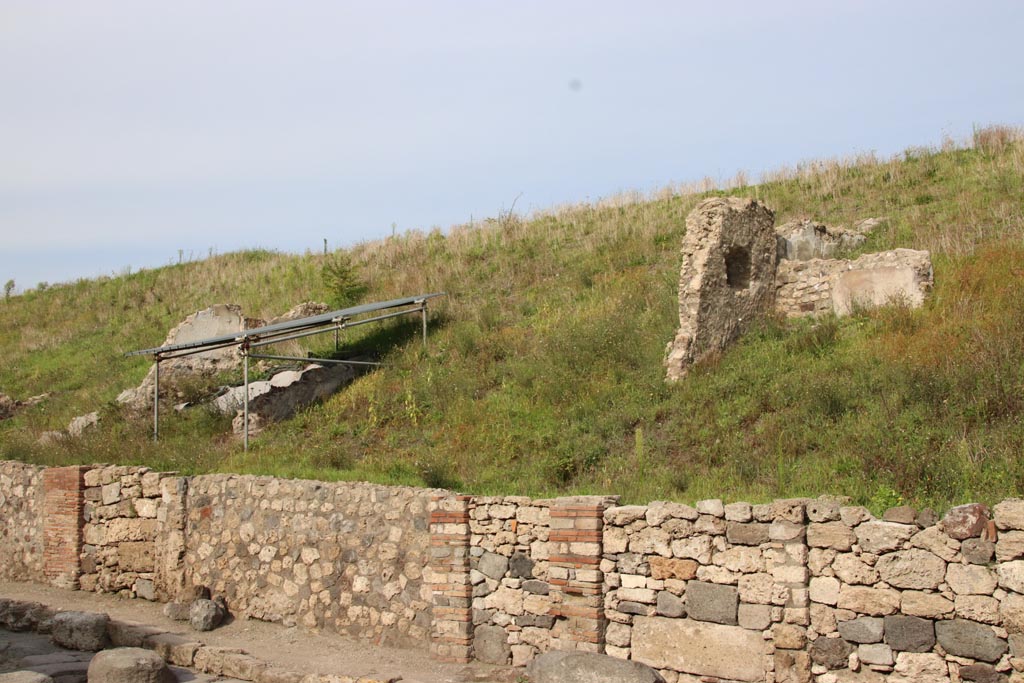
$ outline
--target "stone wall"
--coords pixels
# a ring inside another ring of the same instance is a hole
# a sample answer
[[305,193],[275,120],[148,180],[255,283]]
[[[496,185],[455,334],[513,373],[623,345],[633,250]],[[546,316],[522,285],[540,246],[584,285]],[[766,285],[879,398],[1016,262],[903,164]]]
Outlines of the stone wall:
[[184,599],[202,585],[225,597],[233,614],[429,648],[438,659],[522,665],[548,650],[586,650],[643,662],[657,668],[668,683],[814,681],[818,683],[938,681],[1024,682],[1024,500],[954,507],[940,520],[932,513],[894,507],[880,519],[837,498],[783,500],[757,505],[708,501],[619,506],[615,498],[592,496],[535,500],[523,497],[478,497],[435,490],[224,475],[185,478],[136,467],[42,468],[0,462],[3,579],[50,581],[83,588],[165,600]]
[[230,475],[206,475],[189,479],[184,529],[185,545],[183,559],[186,586],[206,586],[216,595],[223,595],[233,613],[263,620],[314,627],[389,642],[425,645],[431,628],[431,588],[423,581],[430,541],[428,517],[432,491],[352,482],[331,483]]
[[155,472],[145,467],[101,466],[88,470],[84,476],[84,543],[82,547],[80,584],[82,589],[154,600],[157,596],[155,576],[158,551],[157,538],[160,531],[159,511],[162,505],[161,481],[175,476],[170,473]]
[[0,580],[43,581],[43,509],[42,468],[16,462],[5,461],[0,463],[0,550]]

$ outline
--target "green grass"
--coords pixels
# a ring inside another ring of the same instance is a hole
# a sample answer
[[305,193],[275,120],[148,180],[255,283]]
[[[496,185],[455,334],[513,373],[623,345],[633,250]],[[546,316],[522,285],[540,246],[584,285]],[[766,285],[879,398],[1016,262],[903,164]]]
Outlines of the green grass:
[[[122,359],[120,351],[156,345],[183,316],[216,302],[239,302],[248,316],[273,317],[299,301],[327,298],[321,275],[324,256],[250,251],[113,278],[57,286],[0,302],[0,390],[19,398],[49,390],[51,399],[0,424],[0,457],[42,462],[129,462],[188,472],[227,471],[452,487],[479,493],[621,493],[629,501],[718,497],[756,501],[799,495],[841,494],[879,510],[898,502],[935,506],[1020,495],[1024,479],[1024,186],[1024,144],[1011,128],[980,129],[969,146],[911,150],[897,158],[817,162],[770,174],[757,185],[698,193],[667,190],[645,198],[570,207],[526,218],[512,215],[447,232],[414,232],[348,250],[367,283],[366,301],[444,289],[450,296],[433,307],[430,344],[425,350],[412,330],[395,326],[372,339],[390,348],[385,369],[364,376],[343,393],[263,432],[244,453],[226,421],[198,411],[165,415],[159,444],[149,441],[150,416],[130,417],[112,402],[121,389],[137,384],[149,368],[145,359]],[[888,218],[862,251],[906,247],[930,249],[935,263],[936,289],[922,310],[891,308],[846,318],[786,323],[772,319],[675,386],[663,382],[662,355],[677,326],[678,252],[686,214],[709,193],[757,197],[777,211],[777,223],[802,217],[845,226],[874,215]],[[98,406],[105,415],[100,429],[78,441],[43,449],[36,436]],[[329,352],[333,339],[306,347]]]

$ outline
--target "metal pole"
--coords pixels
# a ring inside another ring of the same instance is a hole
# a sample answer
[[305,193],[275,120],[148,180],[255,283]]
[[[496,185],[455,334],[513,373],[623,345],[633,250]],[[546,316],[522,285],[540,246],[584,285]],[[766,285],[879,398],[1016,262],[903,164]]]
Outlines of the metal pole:
[[159,405],[158,401],[159,393],[159,382],[160,360],[159,356],[155,356],[155,363],[154,388],[153,409],[154,407],[153,425],[153,438],[154,442],[158,441],[159,427]]
[[243,417],[244,450],[248,451],[249,433],[249,358],[247,349],[243,349],[244,359],[244,419]]
[[427,303],[425,299],[421,306],[422,327],[423,343],[425,349],[427,346]]

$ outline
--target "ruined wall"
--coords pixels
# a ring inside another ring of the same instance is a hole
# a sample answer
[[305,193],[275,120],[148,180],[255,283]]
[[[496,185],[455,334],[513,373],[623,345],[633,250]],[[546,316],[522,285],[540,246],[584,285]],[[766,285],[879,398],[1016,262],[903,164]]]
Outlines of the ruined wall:
[[206,475],[188,479],[184,531],[185,545],[182,564],[186,570],[185,585],[206,586],[216,595],[225,595],[231,612],[273,622],[323,628],[345,634],[424,646],[430,630],[431,591],[423,579],[430,544],[428,509],[433,491],[353,482],[332,483],[230,475]]
[[900,301],[912,306],[920,306],[933,283],[932,268],[928,252],[905,249],[863,255],[853,261],[838,259],[784,260],[779,262],[776,274],[775,311],[788,317],[811,316],[834,312],[838,315],[847,315],[858,307],[874,307]]
[[0,580],[43,581],[43,502],[42,475],[43,468],[16,462],[5,461],[0,463]]
[[174,478],[173,474],[150,471],[147,467],[99,466],[86,472],[84,476],[84,522],[80,585],[83,590],[120,594],[126,597],[139,597],[154,601],[157,597],[155,578],[157,558],[161,551],[156,541],[160,532],[159,512],[162,505],[161,484],[163,479]]

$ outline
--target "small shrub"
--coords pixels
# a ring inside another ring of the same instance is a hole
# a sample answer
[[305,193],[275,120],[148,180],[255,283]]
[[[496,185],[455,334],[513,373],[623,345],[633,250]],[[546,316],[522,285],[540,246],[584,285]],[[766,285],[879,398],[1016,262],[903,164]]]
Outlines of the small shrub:
[[347,252],[341,251],[334,254],[326,259],[321,272],[322,279],[330,304],[339,308],[345,308],[357,304],[368,291],[368,286],[362,278],[358,267]]

